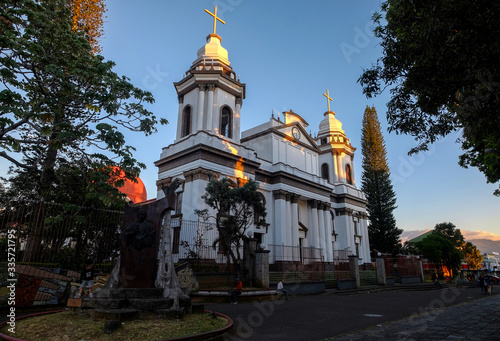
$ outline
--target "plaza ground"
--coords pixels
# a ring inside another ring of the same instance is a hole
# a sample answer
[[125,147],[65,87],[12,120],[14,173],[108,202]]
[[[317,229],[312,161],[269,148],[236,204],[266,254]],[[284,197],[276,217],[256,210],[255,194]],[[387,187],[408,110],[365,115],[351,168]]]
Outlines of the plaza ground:
[[237,305],[225,304],[206,304],[206,309],[213,310],[230,316],[234,322],[234,327],[226,340],[321,340],[328,339],[353,340],[500,340],[500,296],[495,286],[493,296],[483,296],[478,288],[465,288],[459,289],[452,287],[429,291],[394,291],[371,293],[353,293],[346,295],[331,291],[320,295],[294,296],[291,301],[274,301],[243,303]]

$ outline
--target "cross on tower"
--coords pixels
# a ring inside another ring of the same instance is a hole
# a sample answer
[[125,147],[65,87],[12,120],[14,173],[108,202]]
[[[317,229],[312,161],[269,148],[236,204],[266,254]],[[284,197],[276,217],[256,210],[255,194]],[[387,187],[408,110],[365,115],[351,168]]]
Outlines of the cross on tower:
[[333,101],[332,97],[331,99],[329,95],[329,91],[327,88],[326,93],[327,94],[323,93],[323,95],[327,98],[328,108],[328,112],[330,112],[330,101]]
[[215,5],[214,13],[212,13],[206,9],[204,10],[214,18],[213,29],[213,34],[216,34],[216,24],[217,20],[221,22],[223,24],[225,24],[225,22],[217,16],[217,5]]

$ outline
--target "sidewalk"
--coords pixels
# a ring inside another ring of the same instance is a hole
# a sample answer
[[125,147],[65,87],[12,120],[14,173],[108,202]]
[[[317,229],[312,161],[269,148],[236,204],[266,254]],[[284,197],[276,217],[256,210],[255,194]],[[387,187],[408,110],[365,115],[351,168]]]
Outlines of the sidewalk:
[[481,340],[500,340],[500,294],[484,297],[477,288],[465,288],[459,289],[452,287],[430,291],[406,291],[367,293],[344,295],[329,294],[292,297],[291,301],[274,301],[247,303],[241,303],[237,305],[226,304],[206,303],[205,308],[226,314],[234,320],[234,327],[225,340],[285,340],[289,341],[332,340]]
[[327,340],[408,340],[500,340],[500,295],[494,295],[496,296],[484,297],[476,301],[464,303],[418,316],[413,316],[396,322],[384,324],[362,331],[338,337],[330,338]]

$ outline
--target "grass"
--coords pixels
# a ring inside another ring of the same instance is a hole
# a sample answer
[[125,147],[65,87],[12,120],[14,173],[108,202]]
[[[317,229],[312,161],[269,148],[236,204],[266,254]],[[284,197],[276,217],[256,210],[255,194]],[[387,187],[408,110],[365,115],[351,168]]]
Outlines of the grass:
[[186,314],[183,320],[171,320],[152,317],[143,319],[123,322],[122,326],[111,334],[104,333],[104,320],[96,321],[85,315],[81,315],[70,311],[52,314],[23,319],[16,321],[16,334],[10,334],[6,326],[0,332],[6,335],[27,340],[46,341],[107,341],[111,340],[130,341],[155,341],[182,337],[199,334],[219,329],[227,325],[228,321],[221,317],[214,318],[209,314]]
[[10,289],[5,286],[6,287],[0,287],[0,297],[9,295],[10,291]]

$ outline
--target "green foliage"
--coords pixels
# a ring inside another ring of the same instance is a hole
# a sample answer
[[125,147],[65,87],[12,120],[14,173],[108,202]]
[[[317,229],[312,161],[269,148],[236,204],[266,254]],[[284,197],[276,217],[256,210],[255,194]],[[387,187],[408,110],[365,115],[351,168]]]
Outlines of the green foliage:
[[116,184],[116,178],[113,177],[114,171],[108,168],[91,168],[84,162],[77,160],[67,160],[61,159],[55,164],[54,173],[58,175],[54,177],[50,187],[44,191],[40,182],[35,180],[42,176],[42,171],[35,169],[19,169],[13,177],[9,178],[10,186],[3,195],[19,199],[26,198],[39,198],[43,190],[43,196],[45,201],[59,203],[63,205],[56,216],[48,217],[47,223],[57,222],[58,215],[69,215],[73,216],[76,224],[83,224],[87,221],[80,214],[80,207],[84,206],[98,208],[105,208],[115,210],[123,210],[125,203],[125,198],[123,194],[118,191]]
[[420,253],[420,250],[412,243],[408,243],[408,241],[405,241],[404,244],[399,243],[398,245],[397,252],[398,254],[411,255],[416,255]]
[[79,270],[81,264],[84,264],[85,259],[86,255],[83,253],[78,254],[76,249],[68,246],[66,246],[61,248],[54,253],[49,261],[59,264],[60,268],[67,269]]
[[363,158],[362,188],[368,201],[367,208],[369,222],[368,231],[369,229],[370,248],[374,251],[386,253],[394,253],[398,249],[399,239],[402,229],[397,228],[395,218],[393,212],[396,207],[396,196],[391,181],[384,140],[381,132],[380,125],[375,108],[371,108],[367,107],[364,114],[361,145]]
[[461,252],[456,248],[452,242],[440,234],[432,233],[422,240],[416,243],[416,247],[422,252],[423,256],[433,262],[437,267],[446,266],[450,270],[460,267],[462,256]]
[[480,269],[483,261],[483,257],[480,252],[475,245],[470,242],[466,243],[461,231],[453,223],[445,222],[435,225],[433,233],[440,235],[447,239],[462,253],[463,259],[467,264],[471,270]]
[[[214,180],[209,182],[206,187],[206,192],[202,197],[206,204],[211,210],[197,210],[196,213],[207,221],[214,220],[219,235],[214,244],[221,244],[226,255],[230,256],[235,264],[241,261],[240,247],[244,238],[246,238],[245,232],[253,225],[256,219],[260,223],[264,221],[267,213],[265,207],[262,196],[258,191],[258,183],[250,179],[242,187],[233,187],[229,179],[225,178],[219,181]],[[234,245],[236,253],[231,249]]]
[[464,263],[465,262],[466,262],[468,266],[468,268],[472,270],[479,269],[482,267],[483,257],[480,252],[475,245],[470,242],[466,242],[462,250]]
[[[127,145],[122,130],[141,132],[147,136],[155,132],[157,123],[167,123],[163,118],[159,120],[142,105],[154,102],[152,94],[134,87],[125,76],[120,77],[113,71],[114,63],[92,53],[92,49],[82,33],[72,31],[72,13],[67,9],[67,0],[32,0],[18,1],[2,0],[0,5],[0,78],[3,88],[0,92],[0,156],[14,164],[15,173],[40,186],[33,189],[34,194],[46,198],[55,198],[60,191],[54,183],[60,184],[65,176],[60,173],[75,160],[78,166],[83,165],[86,172],[93,169],[91,183],[98,187],[109,180],[101,171],[110,166],[117,165],[123,169],[129,179],[135,179],[143,165],[133,157],[134,148]],[[99,194],[102,201],[111,204],[106,195]]]
[[[387,115],[391,132],[413,135],[419,144],[409,154],[427,150],[429,144],[453,132],[462,131],[462,136],[459,140],[464,151],[459,160],[462,167],[474,166],[484,173],[488,182],[493,183],[500,181],[500,132],[499,128],[500,96],[500,40],[490,38],[500,36],[498,21],[500,14],[500,3],[483,0],[462,0],[410,1],[388,0],[382,4],[382,12],[374,14],[375,36],[380,38],[383,55],[371,68],[364,71],[359,80],[367,97],[378,95],[389,87],[391,94]],[[500,196],[500,189],[494,192]]]
[[456,248],[460,249],[464,246],[465,241],[460,229],[456,228],[454,224],[450,222],[443,222],[436,225],[433,232],[441,235],[447,239],[451,241]]

